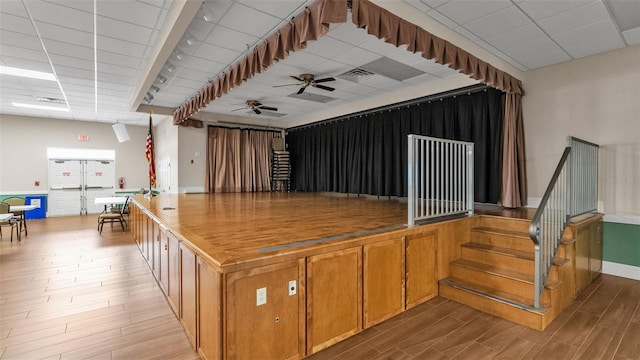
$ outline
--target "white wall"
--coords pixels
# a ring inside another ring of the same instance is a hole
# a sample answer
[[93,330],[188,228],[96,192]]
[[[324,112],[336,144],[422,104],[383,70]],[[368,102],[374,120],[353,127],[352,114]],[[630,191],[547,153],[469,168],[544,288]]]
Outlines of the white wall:
[[156,161],[168,157],[170,160],[171,174],[169,188],[169,193],[177,193],[178,191],[179,172],[180,166],[178,158],[179,151],[178,136],[178,127],[173,125],[171,118],[163,121],[155,127],[154,140]]
[[180,170],[178,182],[179,184],[179,192],[204,192],[206,165],[206,155],[207,125],[199,129],[195,128],[178,126],[178,138],[179,152],[178,161]]
[[[6,115],[1,115],[0,120],[0,192],[47,192],[48,186],[48,172],[47,147],[94,149],[113,149],[116,153],[116,178],[125,177],[127,181],[126,188],[133,189],[148,186],[147,173],[147,163],[144,155],[147,129],[139,126],[126,126],[131,140],[123,143],[119,143],[110,124],[94,122],[76,121]],[[78,141],[78,135],[89,135],[89,141]],[[40,181],[40,186],[34,186],[36,180]]]
[[525,73],[523,80],[526,94],[523,98],[529,191],[529,197],[540,198],[564,149],[566,136],[572,135],[601,145],[599,182],[600,186],[600,199],[603,203],[603,211],[608,215],[624,215],[640,217],[640,45],[637,45],[552,66]]

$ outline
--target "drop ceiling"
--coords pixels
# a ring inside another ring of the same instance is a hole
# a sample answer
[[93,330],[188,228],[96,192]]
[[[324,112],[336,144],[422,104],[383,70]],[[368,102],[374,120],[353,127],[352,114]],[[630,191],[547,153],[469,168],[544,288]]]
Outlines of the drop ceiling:
[[[59,82],[0,75],[0,114],[6,114],[137,125],[147,124],[149,106],[154,109],[155,123],[171,118],[171,112],[292,17],[300,13],[312,0],[230,0],[205,2],[161,0],[95,0],[1,0],[0,5],[0,65],[53,73]],[[197,117],[288,128],[315,113],[326,113],[326,108],[341,109],[399,92],[409,93],[432,82],[442,82],[460,76],[457,72],[382,41],[349,23],[332,25],[328,34],[261,73],[210,104]],[[435,20],[520,70],[526,71],[640,43],[640,0],[449,0],[398,0],[391,2],[377,2],[384,7],[391,4],[417,19]],[[336,89],[332,92],[309,86],[298,96],[299,82],[290,77],[313,73],[317,78],[334,77],[335,81],[321,83]],[[69,108],[68,112],[17,108],[12,103],[29,103]],[[246,100],[256,100],[279,111],[256,114],[246,106]],[[65,101],[43,102],[37,98]],[[416,97],[427,95],[416,91]]]

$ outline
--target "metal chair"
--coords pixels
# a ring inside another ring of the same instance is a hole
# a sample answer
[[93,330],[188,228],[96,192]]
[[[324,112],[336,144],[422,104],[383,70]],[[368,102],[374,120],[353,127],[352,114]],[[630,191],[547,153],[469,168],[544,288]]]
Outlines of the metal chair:
[[119,212],[114,213],[108,212],[100,214],[98,220],[98,230],[100,234],[105,223],[110,223],[113,227],[113,223],[119,222],[121,226],[123,231],[125,231],[125,227],[127,223],[124,217],[126,209],[128,208],[129,197],[128,195],[125,201]]
[[[19,241],[21,240],[20,233],[18,228],[16,219],[13,216],[7,219],[0,220],[0,238],[2,235],[2,226],[10,226],[11,243],[13,239],[13,230],[15,227],[18,240]],[[10,206],[7,202],[0,202],[0,214],[9,214],[9,210]]]
[[[15,211],[9,210],[14,214],[14,218],[18,220],[18,224],[20,233],[24,230],[26,236],[28,235],[27,226],[25,215],[25,211]],[[26,199],[22,197],[13,196],[4,199],[3,202],[7,203],[11,206],[19,206],[26,205]]]

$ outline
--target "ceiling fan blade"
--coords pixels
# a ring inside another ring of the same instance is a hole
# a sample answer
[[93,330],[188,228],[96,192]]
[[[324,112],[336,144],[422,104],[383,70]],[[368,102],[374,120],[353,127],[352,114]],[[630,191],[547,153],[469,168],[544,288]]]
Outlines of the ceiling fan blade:
[[334,91],[336,89],[334,88],[322,85],[316,84],[313,86],[324,90],[330,91]]
[[303,93],[305,91],[306,87],[307,86],[304,86],[300,88],[297,93],[298,95]]
[[278,111],[278,109],[274,107],[264,106],[260,106],[259,108],[263,110],[274,111]]
[[331,77],[327,77],[329,78],[317,79],[319,80],[314,80],[315,83],[319,83],[331,81],[335,81],[335,78]]
[[260,102],[256,101],[251,105],[254,107],[261,107],[262,105]]
[[257,108],[252,108],[253,111],[257,114],[261,114],[261,110],[260,112]]
[[290,77],[299,81],[304,82],[304,80],[296,76],[290,76]]
[[286,84],[282,85],[276,85],[271,87],[279,87],[290,86],[294,86],[294,85],[298,86],[301,84]]
[[246,107],[241,107],[243,108],[239,108],[231,110],[232,111],[238,111],[243,110],[248,108]]

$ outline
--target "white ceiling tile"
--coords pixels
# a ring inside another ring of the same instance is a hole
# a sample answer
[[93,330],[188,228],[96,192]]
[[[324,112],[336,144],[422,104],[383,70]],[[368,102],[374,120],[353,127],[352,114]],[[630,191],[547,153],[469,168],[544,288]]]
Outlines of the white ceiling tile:
[[480,40],[480,38],[474,34],[463,27],[462,26],[458,26],[454,28],[455,31],[462,35],[466,38],[471,40],[474,41]]
[[534,20],[539,20],[551,16],[594,2],[594,0],[564,0],[560,1],[556,0],[525,0],[518,4],[521,9]]
[[376,37],[367,33],[365,29],[358,28],[354,25],[350,23],[344,23],[337,26],[331,30],[329,34],[325,35],[345,42],[357,46],[371,39]]
[[49,54],[56,54],[69,56],[77,58],[89,60],[93,60],[94,56],[93,49],[92,47],[83,46],[72,43],[67,42],[63,42],[55,40],[43,40],[44,43]]
[[445,78],[461,74],[457,71],[452,69],[447,66],[443,66],[441,69],[430,73],[430,74],[440,78]]
[[625,45],[615,25],[609,20],[599,22],[574,30],[552,36],[557,42],[561,46],[570,54],[575,58],[591,55],[619,48],[626,46]]
[[264,37],[264,29],[275,29],[277,25],[281,23],[282,20],[273,16],[250,8],[244,5],[235,2],[224,18],[219,21],[220,24],[229,28],[258,37]]
[[196,40],[201,41],[205,41],[209,35],[213,30],[216,26],[216,24],[198,19],[194,19],[189,25],[186,32],[193,36]]
[[243,52],[247,50],[247,47],[253,46],[260,38],[227,28],[223,26],[216,26],[204,41],[209,44],[219,46],[223,46],[236,51]]
[[362,43],[359,47],[383,56],[388,56],[398,51],[398,48],[396,46],[386,42],[383,40],[376,37],[371,37],[371,39]]
[[529,24],[524,26],[512,29],[508,31],[486,38],[485,41],[499,49],[505,49],[541,40],[547,37],[538,27],[532,24]]
[[125,22],[103,17],[98,17],[97,22],[97,34],[101,37],[109,37],[128,41],[133,43],[147,45],[151,39],[153,30],[148,28]]
[[[42,51],[42,47],[37,37],[35,36],[15,32],[4,29],[0,29],[0,38],[2,41],[1,45],[8,45],[13,46],[40,51]],[[0,53],[0,55],[4,53]]]
[[484,38],[508,31],[531,23],[528,17],[514,6],[509,7],[474,21],[465,24],[465,28],[479,37]]
[[431,10],[427,12],[427,15],[444,25],[450,28],[454,28],[459,26],[461,25],[448,18],[436,10]]
[[431,9],[431,8],[419,0],[406,0],[404,1],[417,9],[422,12],[425,13]]
[[218,23],[227,13],[234,2],[227,0],[207,0],[203,2],[200,10],[196,15],[196,19],[203,19],[204,14],[208,16],[210,23]]
[[538,23],[544,31],[550,35],[553,35],[565,32],[584,26],[604,20],[610,19],[609,14],[604,5],[600,0],[592,3],[571,9],[540,20]]
[[58,4],[44,1],[29,1],[27,3],[29,10],[37,25],[39,28],[41,23],[45,23],[64,27],[90,33],[93,33],[93,14],[91,10],[85,11],[62,5],[63,3]]
[[559,47],[550,39],[547,38],[542,40],[504,50],[505,53],[528,68],[529,69],[534,69],[566,61],[571,60],[571,57]]
[[432,73],[432,72],[440,70],[440,68],[444,66],[435,62],[434,60],[422,58],[421,60],[410,65],[413,67],[424,72]]
[[185,68],[180,70],[179,77],[180,78],[197,81],[201,81],[203,85],[208,79],[212,79],[216,75],[209,72],[205,72],[200,69],[193,69]]
[[[134,43],[106,37],[99,36],[97,40],[97,45],[99,50],[111,52],[119,54],[132,56],[137,57],[142,57],[144,54],[147,47],[143,45]],[[91,48],[93,47],[91,44]]]
[[367,78],[360,83],[363,85],[378,89],[383,89],[388,88],[395,85],[399,83],[399,81],[391,79],[381,75],[376,75]]
[[23,5],[21,1],[0,1],[0,13],[4,13],[8,14],[21,16],[23,17],[27,17],[26,12]]
[[206,43],[202,43],[197,49],[194,54],[194,56],[207,60],[228,64],[234,62],[242,53],[237,51],[217,46],[211,45]]
[[433,81],[440,80],[440,78],[433,76],[429,74],[425,74],[411,79],[408,79],[404,81],[403,82],[414,85],[419,85],[427,83]]
[[16,58],[20,58],[32,61],[39,62],[48,63],[48,60],[45,54],[41,51],[18,47],[14,46],[0,45],[0,53],[2,58],[7,57]]
[[310,41],[307,46],[303,53],[308,53],[320,56],[326,59],[331,59],[343,52],[347,51],[352,48],[352,45],[336,39],[329,37],[324,37],[317,41]]
[[462,25],[474,20],[478,19],[513,5],[509,0],[486,0],[482,1],[466,0],[459,0],[457,1],[451,1],[438,7],[437,11],[444,16],[460,25]]
[[319,65],[327,61],[327,59],[313,54],[302,51],[296,52],[291,52],[286,59],[288,65],[294,66],[305,70],[305,72],[314,72],[315,66]]
[[625,40],[629,46],[633,45],[640,44],[640,28],[637,28],[633,29],[627,30],[622,33]]
[[[126,22],[140,26],[150,28],[154,28],[158,19],[161,15],[163,11],[161,7],[136,1],[127,1],[126,4],[121,1],[97,1],[97,10],[101,17],[105,17]],[[127,11],[122,11],[122,6],[126,6]],[[99,19],[98,24],[102,23]]]
[[324,74],[334,76],[341,74],[353,68],[353,66],[346,64],[341,63],[331,60],[330,60],[318,65],[314,68],[316,72],[320,74]]
[[392,59],[407,65],[410,65],[421,61],[424,59],[421,52],[415,53],[408,51],[406,45],[401,45],[403,46],[398,47],[395,52],[387,56]]
[[68,28],[44,23],[38,23],[38,28],[43,40],[54,40],[64,42],[68,42],[87,47],[93,48],[93,34]]
[[291,17],[304,10],[303,6],[309,2],[304,0],[273,0],[269,1],[259,0],[260,1],[252,0],[239,0],[239,2],[249,7],[274,16],[284,19]]
[[351,65],[355,66],[359,66],[366,63],[373,61],[381,57],[380,55],[371,52],[360,48],[355,47],[350,50],[343,53],[335,57],[334,60],[340,62]]
[[[188,69],[195,70],[206,73],[208,77],[212,78],[217,75],[221,72],[226,68],[226,63],[219,62],[215,62],[204,58],[194,57],[187,57],[180,65],[183,67]],[[203,78],[203,84],[206,80],[206,78]]]
[[435,8],[436,8],[445,4],[451,0],[419,0],[423,3],[430,7]]
[[[32,36],[36,36],[36,33],[31,23],[28,18],[18,16],[4,13],[0,13],[0,28],[3,29]],[[2,0],[0,3],[4,3]]]

